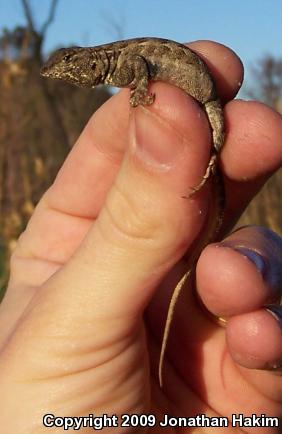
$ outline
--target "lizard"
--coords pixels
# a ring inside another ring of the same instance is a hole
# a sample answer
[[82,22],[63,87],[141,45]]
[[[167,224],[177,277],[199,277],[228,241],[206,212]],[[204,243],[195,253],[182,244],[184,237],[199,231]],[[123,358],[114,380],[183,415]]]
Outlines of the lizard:
[[[151,105],[154,101],[155,95],[148,92],[149,81],[163,81],[176,86],[194,98],[205,111],[212,131],[213,148],[208,166],[204,175],[198,185],[194,187],[189,197],[202,188],[211,176],[216,180],[215,215],[209,218],[207,233],[200,240],[188,263],[188,270],[183,276],[174,289],[169,306],[162,341],[159,363],[159,385],[163,386],[162,372],[165,353],[171,325],[178,296],[185,282],[195,269],[197,261],[203,248],[211,242],[216,240],[222,223],[225,204],[223,182],[217,166],[217,157],[224,143],[224,120],[222,107],[213,78],[205,62],[192,50],[185,45],[166,39],[149,37],[124,40],[93,47],[76,47],[62,48],[53,53],[41,69],[41,75],[51,78],[63,80],[80,87],[93,88],[100,84],[130,88],[130,105],[134,107],[140,105]],[[218,318],[219,322],[225,320]]]

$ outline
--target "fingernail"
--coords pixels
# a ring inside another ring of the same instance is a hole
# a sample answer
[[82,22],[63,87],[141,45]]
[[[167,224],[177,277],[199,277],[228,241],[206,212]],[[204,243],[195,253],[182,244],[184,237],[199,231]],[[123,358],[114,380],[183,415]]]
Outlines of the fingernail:
[[278,271],[276,262],[271,259],[269,261],[266,256],[262,255],[257,251],[243,246],[236,246],[236,244],[231,241],[223,242],[220,245],[232,248],[235,251],[241,254],[250,260],[254,264],[261,275],[264,281],[272,290],[273,296],[276,300],[281,294],[281,271],[282,270]]
[[240,247],[236,245],[236,241],[233,242],[232,238],[231,240],[222,241],[219,246],[228,247],[237,252],[248,258],[256,267],[259,272],[263,275],[263,278],[267,273],[267,265],[265,261],[264,257],[257,252],[246,247],[240,246]]
[[262,255],[258,252],[244,247],[239,247],[234,249],[246,257],[252,262],[253,262],[257,269],[261,274],[263,279],[268,285],[272,290],[272,292],[275,298],[281,296],[281,271],[280,267],[281,266],[277,267],[278,263],[274,258],[268,257]]
[[282,329],[282,306],[276,305],[269,305],[265,306],[265,308],[277,321],[281,329]]
[[282,244],[282,237],[270,230],[270,229],[258,226],[248,226],[237,229],[237,233],[236,238],[230,238],[225,245],[237,251],[242,254],[254,263],[264,280],[272,290],[275,298],[281,297],[282,293],[282,262],[281,258]]
[[278,360],[278,361],[266,363],[264,367],[261,369],[271,371],[275,373],[276,372],[280,374],[281,371],[282,373],[282,360]]
[[138,157],[147,163],[163,170],[169,170],[182,151],[184,146],[182,142],[179,138],[172,139],[173,135],[176,136],[175,131],[166,123],[143,107],[138,107],[138,112],[132,113],[131,120],[131,129],[133,148]]
[[233,251],[234,250],[240,253],[246,257],[255,265],[257,269],[263,276],[264,277],[267,273],[267,266],[263,257],[258,253],[252,250],[245,247],[233,247]]
[[[280,305],[265,305],[265,310],[277,321],[280,328],[282,331],[282,306]],[[275,372],[282,372],[282,358],[278,360],[272,361],[267,363],[263,369],[268,370]]]

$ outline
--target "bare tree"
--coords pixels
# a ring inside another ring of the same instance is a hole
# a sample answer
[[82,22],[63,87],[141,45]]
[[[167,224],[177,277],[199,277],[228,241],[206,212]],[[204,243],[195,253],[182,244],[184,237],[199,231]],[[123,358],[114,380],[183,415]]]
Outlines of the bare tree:
[[50,0],[50,7],[45,20],[41,26],[35,23],[33,11],[29,0],[22,0],[23,9],[26,20],[26,26],[18,26],[13,29],[5,29],[0,36],[0,93],[1,97],[0,112],[0,300],[1,298],[1,288],[7,280],[8,258],[18,236],[24,229],[36,204],[44,192],[49,186],[70,149],[70,144],[76,139],[82,128],[93,112],[109,97],[109,93],[103,89],[92,91],[87,89],[83,90],[59,83],[42,79],[39,73],[43,58],[42,47],[47,32],[54,19],[58,0]]
[[[282,172],[281,167],[269,180],[261,191],[252,202],[247,209],[240,220],[238,225],[245,224],[254,224],[265,225],[282,234]],[[251,80],[246,92],[247,96],[265,103],[272,107],[282,114],[282,58],[275,58],[269,54],[260,59],[253,66],[251,72]]]
[[252,76],[255,84],[250,84],[247,90],[247,94],[252,98],[260,100],[274,108],[278,111],[282,113],[282,58],[276,58],[270,55],[266,55],[258,60],[257,64],[252,67]]
[[35,52],[41,59],[41,53],[42,43],[46,35],[48,28],[52,23],[55,17],[55,13],[58,2],[58,0],[52,0],[51,3],[48,15],[46,19],[43,23],[40,30],[39,28],[37,31],[34,21],[33,15],[30,4],[29,4],[28,0],[22,0],[23,7],[25,16],[27,21],[27,27],[32,34],[38,35],[37,43],[36,47]]
[[[23,8],[27,23],[27,34],[32,36],[31,40],[33,49],[32,57],[34,62],[38,65],[38,72],[43,60],[42,49],[43,42],[49,27],[52,23],[55,17],[56,8],[58,4],[58,0],[52,0],[50,6],[49,12],[46,19],[43,23],[40,29],[37,30],[36,27],[31,7],[28,0],[22,0]],[[60,149],[57,149],[60,154],[65,152],[69,145],[68,135],[63,122],[61,114],[45,80],[40,79],[39,74],[37,76],[37,81],[41,88],[45,98],[49,111],[49,115],[53,119],[53,123],[58,139]]]

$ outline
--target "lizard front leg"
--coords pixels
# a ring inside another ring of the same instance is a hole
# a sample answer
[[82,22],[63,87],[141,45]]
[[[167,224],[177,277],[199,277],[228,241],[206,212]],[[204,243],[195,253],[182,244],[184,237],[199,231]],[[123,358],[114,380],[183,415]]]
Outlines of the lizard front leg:
[[[150,74],[147,62],[141,55],[124,53],[119,57],[119,74],[122,78],[126,74],[131,77],[131,81],[126,84],[126,87],[130,87],[131,91],[130,96],[130,103],[133,108],[139,105],[151,105],[155,99],[155,95],[148,92],[148,87],[150,78]],[[121,84],[117,84],[118,87]],[[125,86],[123,83],[122,86]]]
[[148,93],[149,78],[150,80],[148,65],[144,58],[140,56],[134,56],[133,59],[132,64],[134,75],[134,79],[131,85],[130,103],[133,108],[139,105],[150,105],[154,102],[155,98],[155,94]]

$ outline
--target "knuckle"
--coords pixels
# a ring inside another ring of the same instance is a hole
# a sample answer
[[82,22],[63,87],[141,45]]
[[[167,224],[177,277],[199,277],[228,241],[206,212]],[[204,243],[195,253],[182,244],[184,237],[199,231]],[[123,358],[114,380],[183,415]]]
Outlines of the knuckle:
[[[149,242],[154,242],[161,237],[163,230],[163,225],[160,217],[161,213],[160,210],[153,201],[152,197],[143,194],[140,198],[140,192],[135,196],[129,193],[115,183],[109,198],[106,202],[104,209],[106,218],[106,228],[109,223],[110,227],[114,228],[115,234],[118,233],[124,240],[124,238]],[[142,206],[140,206],[140,202],[142,202]]]

